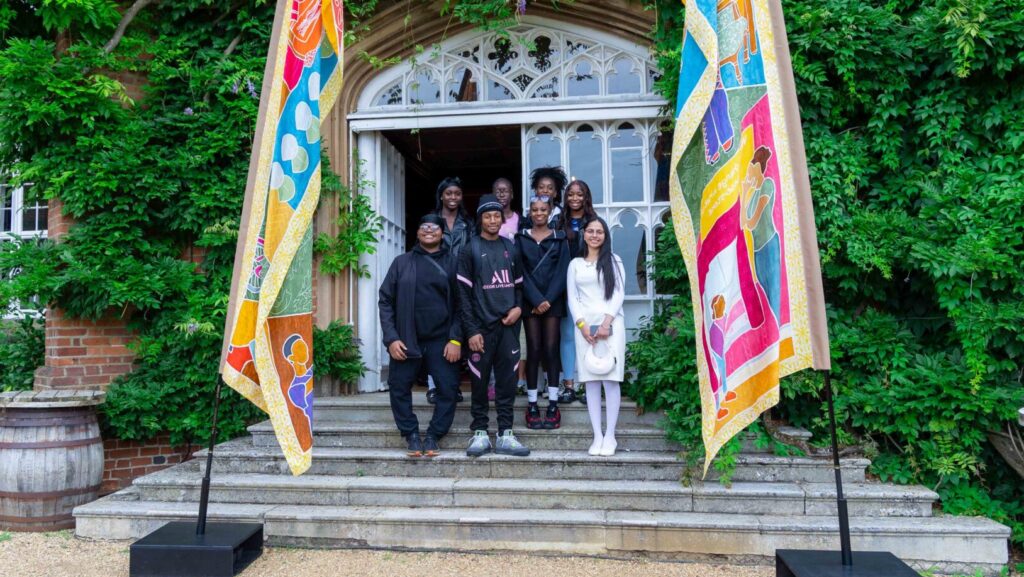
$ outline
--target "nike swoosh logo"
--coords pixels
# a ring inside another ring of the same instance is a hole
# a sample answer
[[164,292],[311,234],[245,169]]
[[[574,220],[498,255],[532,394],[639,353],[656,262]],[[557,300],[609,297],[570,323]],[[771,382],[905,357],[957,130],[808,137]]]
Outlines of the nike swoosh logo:
[[516,350],[512,350],[511,354],[512,352],[513,356],[514,354],[518,354],[520,352],[517,348]]
[[483,258],[487,256],[487,253],[482,253],[481,256],[481,258]]

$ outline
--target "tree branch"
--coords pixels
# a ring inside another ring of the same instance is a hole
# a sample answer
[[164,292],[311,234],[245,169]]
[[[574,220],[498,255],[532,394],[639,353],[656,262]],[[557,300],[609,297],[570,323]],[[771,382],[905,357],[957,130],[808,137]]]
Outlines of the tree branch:
[[115,31],[113,36],[104,47],[104,52],[109,55],[118,45],[122,39],[128,26],[141,10],[150,4],[160,0],[136,0],[123,15]]

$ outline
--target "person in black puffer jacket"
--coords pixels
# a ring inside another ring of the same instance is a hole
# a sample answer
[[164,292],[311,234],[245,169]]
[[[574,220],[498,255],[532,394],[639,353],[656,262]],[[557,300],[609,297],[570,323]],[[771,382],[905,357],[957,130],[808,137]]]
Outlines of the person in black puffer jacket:
[[437,187],[435,212],[433,213],[443,218],[443,226],[442,230],[445,244],[451,253],[457,257],[461,249],[474,233],[474,224],[466,210],[463,201],[462,181],[457,177],[446,177]]

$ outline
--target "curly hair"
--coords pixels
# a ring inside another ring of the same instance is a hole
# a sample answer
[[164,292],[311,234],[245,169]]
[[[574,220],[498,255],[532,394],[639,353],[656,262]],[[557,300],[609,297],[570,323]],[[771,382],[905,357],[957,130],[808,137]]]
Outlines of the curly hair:
[[555,167],[549,166],[534,169],[530,176],[530,185],[532,190],[536,191],[539,184],[542,179],[547,178],[551,179],[554,183],[556,192],[555,196],[560,201],[561,195],[568,181],[566,174],[560,166]]

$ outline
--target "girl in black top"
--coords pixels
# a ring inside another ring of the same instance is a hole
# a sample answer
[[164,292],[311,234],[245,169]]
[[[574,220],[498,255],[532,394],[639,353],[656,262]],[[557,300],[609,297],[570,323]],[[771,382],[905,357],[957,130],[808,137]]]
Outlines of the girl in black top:
[[550,198],[552,209],[549,215],[549,222],[554,229],[559,228],[560,209],[559,204],[562,192],[565,188],[568,179],[562,167],[545,166],[534,170],[530,176],[530,185],[535,197],[546,196]]
[[457,258],[461,249],[472,235],[474,230],[473,222],[466,210],[463,203],[463,193],[461,180],[457,177],[447,177],[441,181],[437,188],[436,205],[434,213],[444,219],[442,231],[445,244],[453,255]]
[[[536,196],[530,199],[529,219],[532,226],[521,230],[516,236],[517,248],[522,260],[524,281],[523,298],[524,324],[527,348],[526,373],[529,404],[526,415],[527,427],[533,429],[555,429],[560,427],[560,412],[558,408],[559,338],[561,319],[566,316],[565,291],[569,252],[564,233],[549,227],[549,217],[553,204],[550,196]],[[543,361],[547,373],[549,402],[545,418],[541,418],[538,406],[538,369]]]
[[[565,189],[564,204],[558,228],[564,235],[567,240],[569,255],[569,261],[583,254],[583,229],[587,222],[597,217],[593,204],[591,191],[587,183],[581,180],[573,180]],[[560,354],[563,376],[563,391],[561,397],[562,402],[571,402],[578,398],[582,403],[587,401],[582,390],[577,393],[575,384],[576,366],[576,353],[574,341],[577,332],[569,315],[565,315],[561,321]]]

